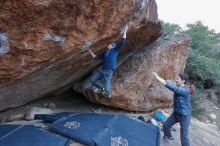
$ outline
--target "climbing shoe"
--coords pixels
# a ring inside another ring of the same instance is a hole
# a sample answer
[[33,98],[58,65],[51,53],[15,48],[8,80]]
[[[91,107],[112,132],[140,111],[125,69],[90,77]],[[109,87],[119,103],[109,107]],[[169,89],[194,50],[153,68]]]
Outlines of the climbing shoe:
[[174,137],[172,136],[163,136],[163,139],[168,140],[174,140]]

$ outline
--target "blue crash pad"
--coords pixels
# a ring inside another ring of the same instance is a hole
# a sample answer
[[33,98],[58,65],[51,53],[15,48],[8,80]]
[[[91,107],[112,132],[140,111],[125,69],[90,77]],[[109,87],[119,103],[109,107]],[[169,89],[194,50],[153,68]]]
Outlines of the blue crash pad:
[[133,119],[129,117],[125,116],[115,116],[108,124],[105,129],[98,134],[94,139],[96,146],[160,146],[160,129],[150,124],[144,122],[137,119]]
[[[137,119],[134,119],[124,115],[112,115],[92,113],[78,113],[68,117],[64,118],[57,121],[53,123],[50,127],[50,129],[61,135],[65,136],[82,143],[91,146],[160,146],[160,130],[156,127],[150,124],[141,121]],[[123,143],[125,145],[120,145],[119,143]]]
[[0,140],[0,146],[69,146],[69,140],[65,138],[55,135],[53,135],[41,130],[38,128],[32,125],[0,125],[0,131],[1,135]]
[[0,125],[0,138],[1,138],[12,131],[21,126],[19,125]]
[[93,139],[97,134],[99,132],[104,129],[104,128],[109,121],[110,121],[113,116],[113,115],[102,114],[90,113],[79,113],[72,115],[72,116],[61,119],[53,123],[50,127],[50,129],[56,132],[61,135],[68,137],[74,140],[78,141],[87,145],[91,145],[92,146],[95,144],[93,140]]

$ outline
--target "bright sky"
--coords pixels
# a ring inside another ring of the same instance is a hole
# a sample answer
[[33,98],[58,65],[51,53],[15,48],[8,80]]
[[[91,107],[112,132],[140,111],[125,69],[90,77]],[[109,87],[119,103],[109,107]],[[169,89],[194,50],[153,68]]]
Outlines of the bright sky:
[[220,0],[156,0],[158,7],[158,15],[159,19],[164,20],[162,21],[178,24],[184,27],[186,24],[196,22],[194,21],[200,20],[211,29],[213,29],[217,31],[215,32],[220,32]]

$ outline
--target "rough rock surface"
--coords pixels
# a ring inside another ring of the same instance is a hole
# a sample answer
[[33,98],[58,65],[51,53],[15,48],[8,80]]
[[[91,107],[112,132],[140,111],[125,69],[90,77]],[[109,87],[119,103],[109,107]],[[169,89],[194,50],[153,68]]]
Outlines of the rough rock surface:
[[[86,77],[98,64],[94,61],[86,50],[90,46],[96,53],[101,52],[107,42],[113,39],[118,39],[118,35],[122,28],[127,24],[130,26],[128,34],[128,45],[133,46],[132,51],[143,46],[145,46],[157,39],[161,34],[161,27],[157,20],[157,6],[155,0],[89,0],[21,0],[17,1],[13,0],[0,0],[0,40],[1,44],[0,53],[0,110],[18,106],[41,97],[58,89],[66,89],[70,87],[75,83]],[[125,48],[121,53],[122,58],[127,58],[124,56],[129,56],[131,51]]]
[[169,107],[172,102],[172,93],[155,80],[155,78],[152,74],[153,70],[161,76],[166,79],[175,80],[178,74],[179,73],[184,71],[187,55],[187,49],[189,44],[190,38],[186,35],[178,35],[167,38],[162,39],[143,49],[140,49],[119,66],[113,76],[112,83],[112,99],[108,99],[104,98],[102,94],[99,94],[94,91],[89,78],[84,82],[74,86],[74,90],[85,95],[90,101],[103,104],[121,108],[123,109],[135,111],[149,111],[153,110],[157,108],[162,108]]

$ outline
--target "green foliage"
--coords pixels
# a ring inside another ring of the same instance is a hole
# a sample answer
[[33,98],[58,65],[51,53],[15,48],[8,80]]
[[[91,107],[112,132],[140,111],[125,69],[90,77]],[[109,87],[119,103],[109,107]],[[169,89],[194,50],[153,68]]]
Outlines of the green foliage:
[[193,50],[197,50],[201,55],[208,55],[211,50],[216,48],[216,37],[217,35],[214,30],[211,30],[200,21],[198,21],[192,24],[187,24],[187,30],[184,32],[190,35],[192,40],[190,46]]
[[162,26],[163,26],[163,30],[164,32],[163,36],[166,36],[176,34],[180,34],[178,33],[182,32],[182,29],[179,25],[171,23],[166,23],[162,21],[160,21]]
[[198,116],[203,114],[205,112],[205,108],[201,107],[198,103],[201,97],[202,89],[200,89],[198,88],[195,93],[191,96],[191,101],[192,115],[193,116],[198,118]]
[[219,82],[220,76],[219,72],[220,68],[220,63],[219,59],[216,54],[220,54],[220,50],[216,42],[217,35],[214,30],[211,30],[200,21],[197,22],[192,24],[188,24],[187,26],[187,30],[184,32],[190,35],[192,39],[190,46],[189,55],[187,61],[186,67],[186,71],[190,76],[191,79],[195,79],[197,83],[198,84],[202,87],[208,88]]
[[217,59],[213,58],[209,58],[199,54],[197,50],[194,50],[190,49],[187,60],[186,68],[185,69],[189,75],[191,79],[196,81],[198,87],[199,86],[200,88],[204,88],[203,87],[206,83],[210,81],[211,82],[214,84],[218,81],[220,77],[219,70],[219,62]]
[[194,83],[201,88],[208,88],[212,86],[216,83],[220,83],[220,72],[219,74],[220,66],[220,58],[219,60],[220,54],[220,34],[218,34],[213,30],[211,30],[200,21],[198,21],[190,25],[189,23],[184,31],[179,25],[167,23],[161,22],[163,23],[161,23],[164,29],[164,32],[168,35],[170,35],[178,33],[184,33],[188,34],[191,38],[191,42],[190,47],[188,54],[188,57],[185,70],[189,75],[190,79],[193,80]]

